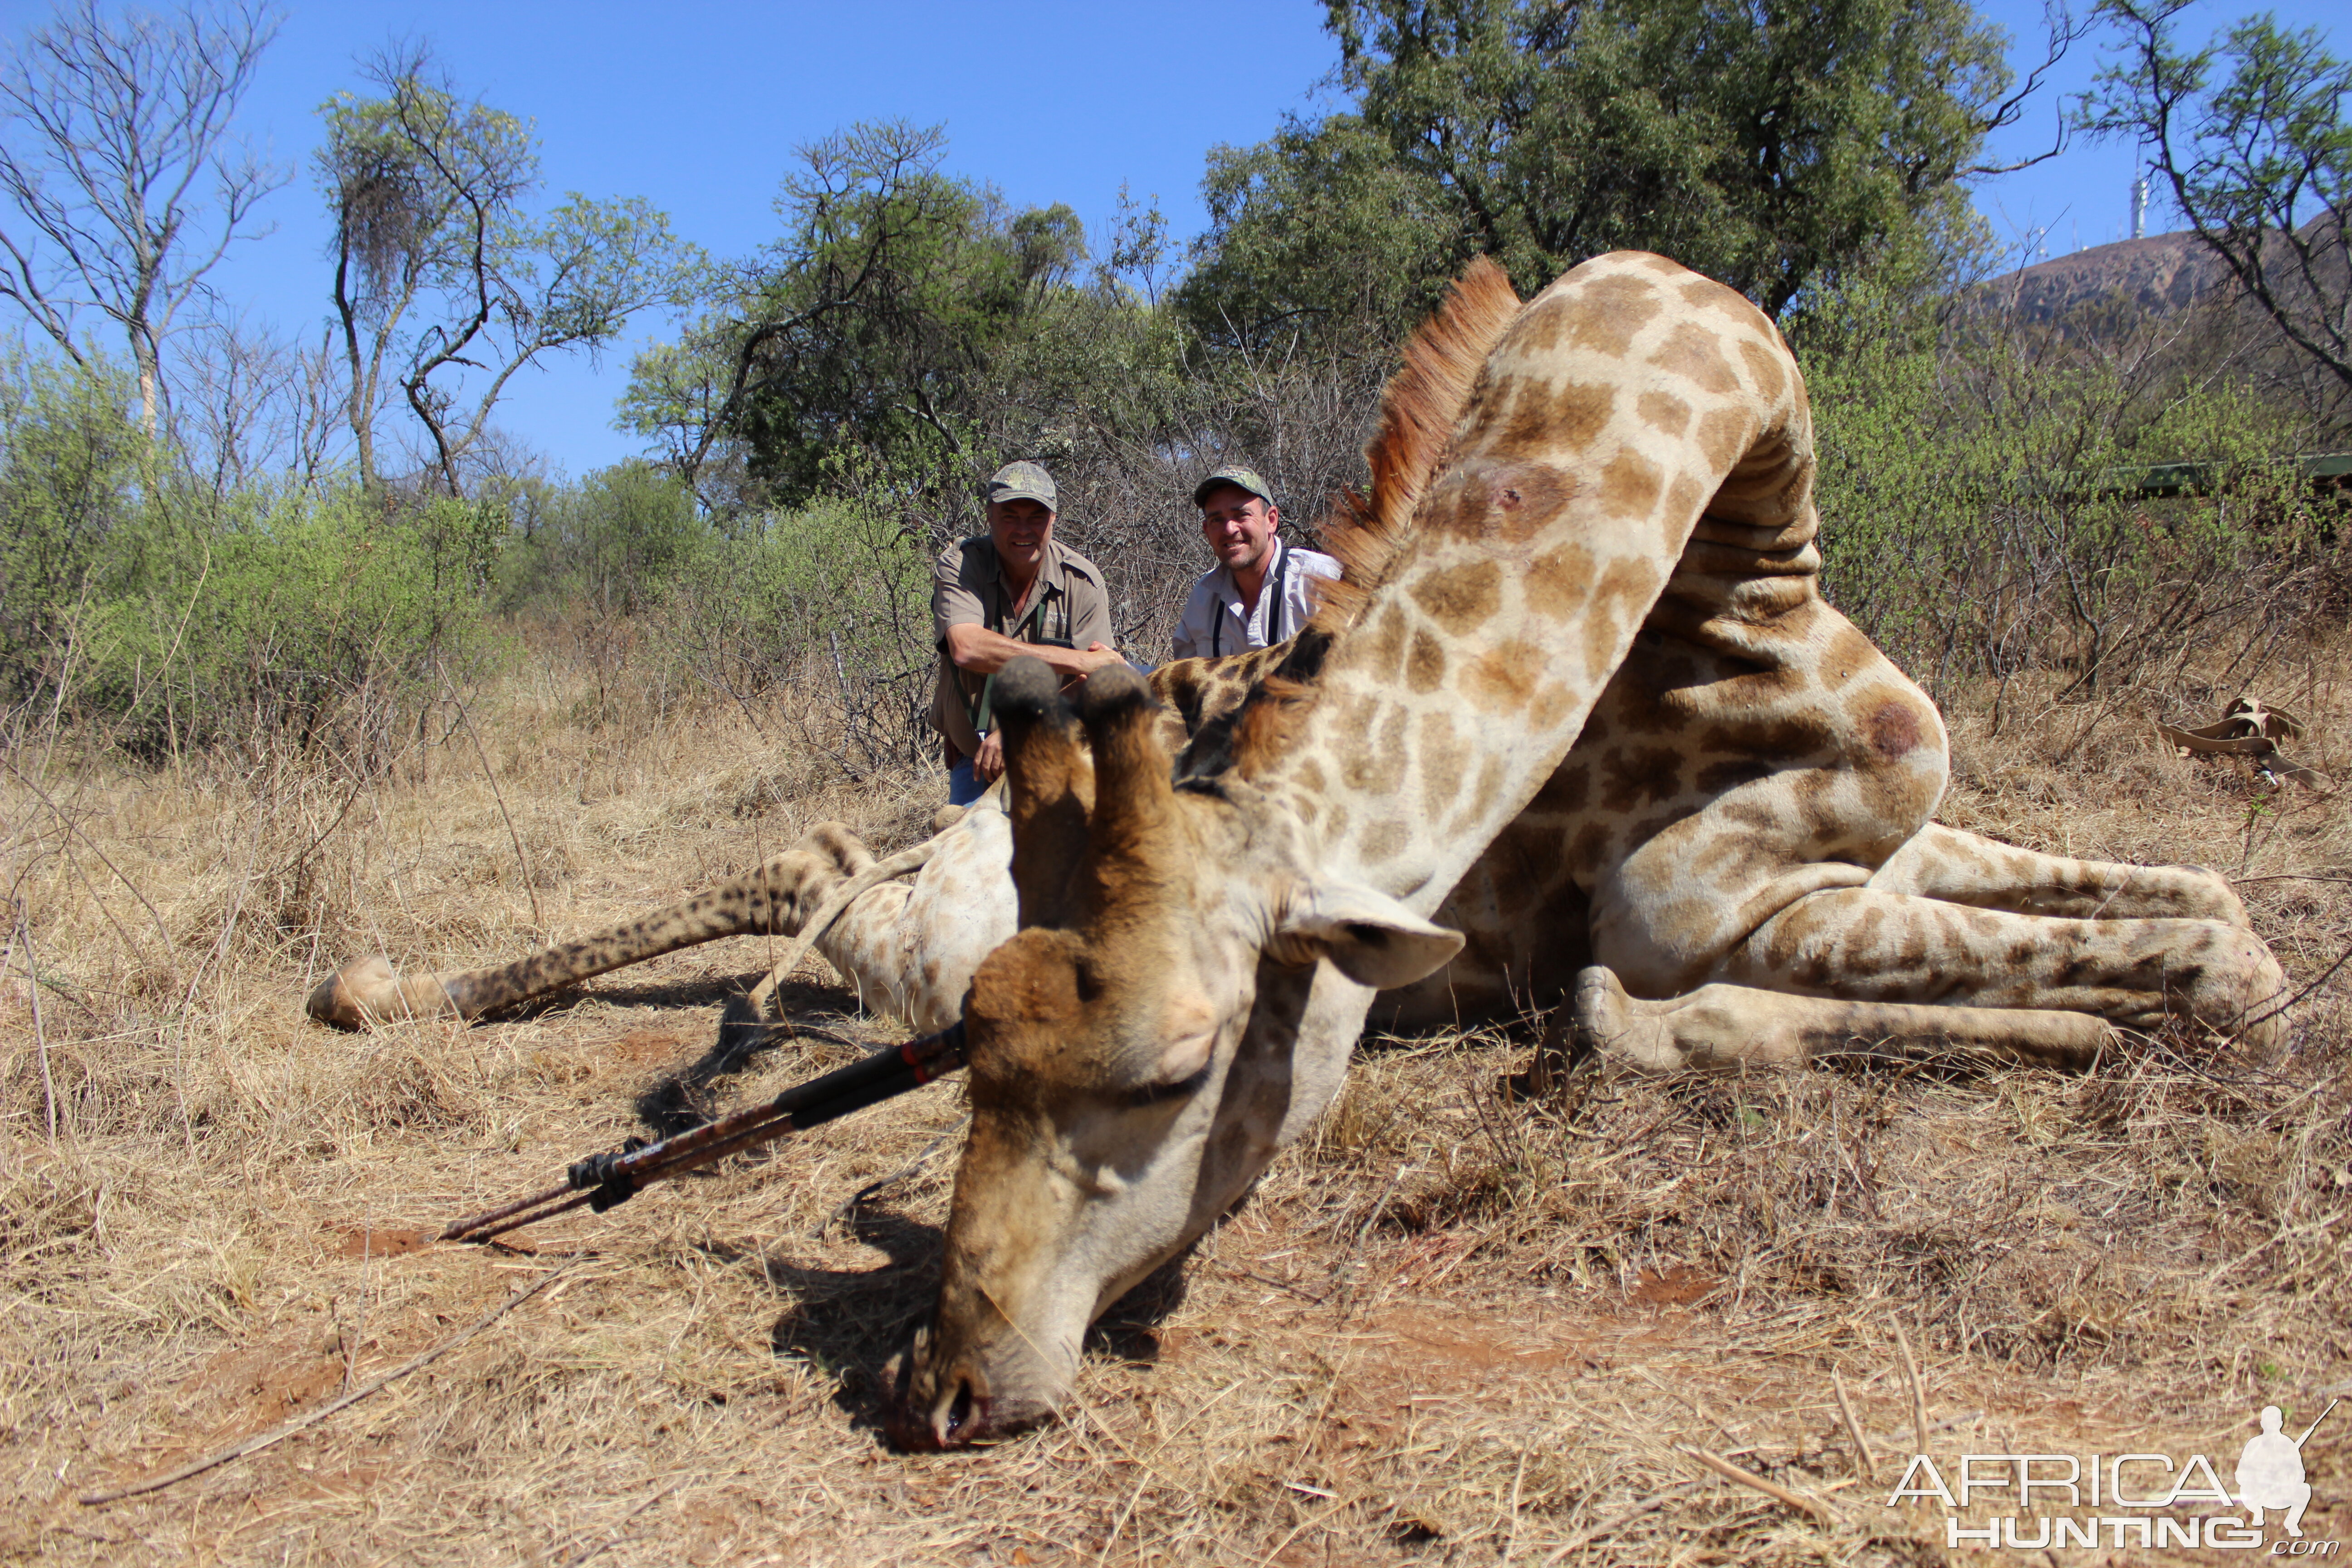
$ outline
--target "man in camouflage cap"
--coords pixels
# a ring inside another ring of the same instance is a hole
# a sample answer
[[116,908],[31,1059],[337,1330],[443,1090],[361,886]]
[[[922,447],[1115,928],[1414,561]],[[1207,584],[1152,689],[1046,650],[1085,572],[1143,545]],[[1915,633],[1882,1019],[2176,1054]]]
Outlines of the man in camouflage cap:
[[943,737],[953,805],[974,801],[1003,771],[1002,750],[990,710],[992,676],[1013,657],[1038,656],[1073,685],[1097,668],[1123,661],[1112,647],[1111,612],[1102,574],[1093,563],[1053,540],[1058,505],[1055,485],[1042,465],[1020,460],[997,470],[984,489],[989,532],[948,547],[935,564],[932,606],[940,661],[931,720]]
[[1278,536],[1280,514],[1270,488],[1254,469],[1242,464],[1219,468],[1196,485],[1193,500],[1200,507],[1202,537],[1221,564],[1198,579],[1185,605],[1171,647],[1173,658],[1220,657],[1270,646],[1293,637],[1314,615],[1311,581],[1341,576],[1340,563],[1330,556],[1286,545]]

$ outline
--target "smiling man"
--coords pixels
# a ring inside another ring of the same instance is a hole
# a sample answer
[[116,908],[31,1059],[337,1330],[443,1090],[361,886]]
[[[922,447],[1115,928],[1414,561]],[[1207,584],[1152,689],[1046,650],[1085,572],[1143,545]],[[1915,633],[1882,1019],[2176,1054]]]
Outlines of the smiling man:
[[1114,631],[1102,572],[1084,556],[1057,543],[1053,537],[1058,505],[1055,482],[1040,464],[1024,461],[1007,465],[990,479],[985,492],[989,533],[949,546],[936,563],[932,600],[936,638],[942,654],[931,719],[944,739],[951,805],[969,805],[1003,772],[1002,752],[991,712],[992,677],[1011,658],[1026,653],[1041,658],[1070,685],[1109,665],[1124,662],[1109,644]]
[[1202,536],[1220,564],[1198,579],[1184,606],[1171,648],[1173,658],[1220,657],[1270,646],[1293,637],[1315,614],[1309,584],[1313,579],[1340,577],[1340,563],[1329,556],[1287,545],[1277,536],[1281,515],[1267,483],[1248,466],[1227,466],[1207,476],[1196,488],[1193,500],[1201,509]]

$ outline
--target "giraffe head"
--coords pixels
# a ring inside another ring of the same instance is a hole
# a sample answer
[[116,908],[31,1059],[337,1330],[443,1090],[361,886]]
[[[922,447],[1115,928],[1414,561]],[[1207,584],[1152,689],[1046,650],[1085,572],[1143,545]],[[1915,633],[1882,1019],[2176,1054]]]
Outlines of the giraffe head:
[[[1416,981],[1450,960],[1462,941],[1370,887],[1318,873],[1299,836],[1266,828],[1284,818],[1251,809],[1248,783],[1232,776],[1176,786],[1157,708],[1140,680],[1120,669],[1093,676],[1074,712],[1042,662],[1018,659],[999,675],[996,703],[1005,737],[1021,931],[980,964],[965,1003],[973,1121],[958,1178],[938,1310],[906,1358],[892,1432],[909,1447],[948,1447],[1050,1416],[1070,1387],[1086,1327],[1100,1310],[1192,1239],[1239,1196],[1282,1142],[1335,1093],[1367,991]],[[1350,1018],[1312,1028],[1312,999],[1337,991],[1357,998]]]

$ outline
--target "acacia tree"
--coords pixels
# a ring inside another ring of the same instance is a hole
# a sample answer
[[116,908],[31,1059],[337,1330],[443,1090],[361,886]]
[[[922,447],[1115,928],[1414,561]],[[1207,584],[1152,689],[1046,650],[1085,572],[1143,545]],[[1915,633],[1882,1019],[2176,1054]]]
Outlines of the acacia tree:
[[428,465],[448,494],[462,494],[464,461],[484,437],[498,400],[515,374],[547,353],[596,349],[616,338],[631,315],[652,305],[683,305],[693,296],[694,254],[671,236],[667,217],[640,197],[599,202],[573,193],[543,217],[528,216],[521,204],[541,184],[538,143],[524,121],[460,95],[421,45],[375,58],[362,73],[383,96],[340,95],[322,108],[328,132],[317,169],[335,219],[333,302],[349,381],[348,416],[364,484],[377,489],[383,474],[374,422],[395,391],[424,429]]
[[76,0],[0,59],[0,189],[19,222],[0,229],[0,292],[76,364],[87,363],[77,325],[85,311],[110,320],[123,332],[137,375],[143,426],[152,435],[164,398],[163,345],[207,294],[205,278],[244,231],[257,203],[289,177],[232,139],[228,131],[261,55],[280,26],[275,7],[242,0],[163,16],[134,11],[110,19],[96,0]]
[[2296,350],[2347,392],[2352,392],[2352,257],[2347,227],[2352,210],[2352,124],[2344,116],[2352,68],[2330,55],[2316,29],[2283,33],[2266,14],[2240,22],[2221,41],[2189,53],[2179,47],[2173,24],[2187,0],[2105,0],[2099,10],[2120,39],[2120,49],[2084,102],[2080,122],[2094,133],[2137,141],[2191,230]]
[[1066,285],[1086,250],[1077,217],[1066,205],[1009,212],[993,192],[943,173],[943,132],[900,123],[861,124],[799,150],[800,165],[784,179],[777,205],[786,230],[772,246],[716,276],[708,289],[719,304],[679,342],[639,356],[623,413],[631,426],[663,441],[672,468],[709,497],[714,454],[740,462],[746,479],[790,503],[816,493],[854,453],[870,484],[877,462],[905,476],[943,461],[949,469],[971,467],[965,451],[976,395],[997,353]]

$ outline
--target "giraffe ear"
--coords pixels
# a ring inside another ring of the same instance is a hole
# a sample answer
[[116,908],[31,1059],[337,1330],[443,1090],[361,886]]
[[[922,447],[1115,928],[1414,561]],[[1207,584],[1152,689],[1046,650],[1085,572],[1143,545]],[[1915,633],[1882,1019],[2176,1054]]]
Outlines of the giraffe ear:
[[1445,965],[1465,944],[1463,935],[1422,919],[1392,898],[1360,882],[1333,879],[1309,879],[1296,884],[1286,902],[1268,951],[1279,962],[1302,964],[1324,957],[1349,979],[1377,990],[1411,984]]

